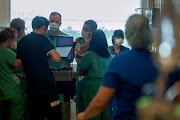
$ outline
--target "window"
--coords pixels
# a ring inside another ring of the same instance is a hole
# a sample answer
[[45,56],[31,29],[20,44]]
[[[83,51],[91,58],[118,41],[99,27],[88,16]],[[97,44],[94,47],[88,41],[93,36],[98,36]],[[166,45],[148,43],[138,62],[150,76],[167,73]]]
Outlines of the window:
[[[51,0],[47,2],[48,1],[40,0],[11,0],[11,19],[16,18],[20,18],[25,20],[27,31],[26,29],[26,34],[30,33],[32,31],[31,27],[31,23],[32,19],[36,16],[42,16],[47,18],[48,19],[51,12],[57,11],[58,12],[62,15],[62,24],[60,28],[62,31],[74,37],[74,39],[77,37],[81,36],[81,30],[84,23],[84,21],[89,20],[87,19],[92,19],[96,21],[98,25],[98,29],[102,29],[105,33],[108,40],[108,44],[112,46],[111,39],[114,30],[119,29],[125,30],[125,24],[127,20],[130,15],[136,13],[134,8],[139,8],[140,6],[140,0],[87,0]],[[127,42],[125,42],[124,45],[127,46]]]

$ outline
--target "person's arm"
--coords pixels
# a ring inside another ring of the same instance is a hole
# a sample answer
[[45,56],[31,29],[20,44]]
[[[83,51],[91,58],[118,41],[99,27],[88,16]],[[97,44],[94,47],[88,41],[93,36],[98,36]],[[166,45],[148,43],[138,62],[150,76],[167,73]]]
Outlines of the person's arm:
[[24,70],[22,64],[21,60],[19,59],[15,61],[12,65],[14,67],[19,69]]
[[98,92],[91,102],[87,109],[86,108],[85,112],[79,113],[77,116],[77,120],[87,120],[97,115],[103,111],[109,103],[115,94],[116,90],[116,89],[103,86],[101,86]]
[[85,53],[83,57],[78,64],[79,68],[83,70],[87,70],[92,64],[91,58],[91,54],[92,53],[88,52],[86,53]]
[[90,42],[92,38],[92,33],[90,33],[89,38],[90,39],[87,39],[85,44],[83,44],[80,48],[79,55],[84,54],[87,50],[89,47]]
[[51,62],[60,62],[61,60],[61,58],[58,52],[54,49],[53,49],[47,53],[48,54],[46,55],[51,57],[49,58]]

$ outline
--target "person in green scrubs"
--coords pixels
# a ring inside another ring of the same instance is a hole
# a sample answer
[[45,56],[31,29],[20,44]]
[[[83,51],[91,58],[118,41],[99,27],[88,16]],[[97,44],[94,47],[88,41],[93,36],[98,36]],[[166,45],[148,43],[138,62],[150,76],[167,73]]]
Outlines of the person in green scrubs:
[[18,18],[14,18],[10,23],[10,28],[13,28],[17,30],[17,42],[16,40],[17,43],[13,43],[11,47],[12,49],[16,49],[17,47],[17,45],[15,44],[18,44],[19,40],[21,39],[25,32],[25,21],[22,19]]
[[[50,25],[49,23],[50,28],[45,35],[47,36],[50,41],[54,46],[57,46],[57,36],[70,36],[66,34],[59,30],[59,29],[61,25],[62,24],[61,19],[62,18],[60,13],[56,12],[52,12],[50,15],[49,19]],[[70,66],[70,62],[67,62],[63,60],[60,62],[49,62],[49,63],[51,70],[62,69],[60,68],[68,67]]]
[[16,59],[16,54],[10,49],[9,49],[13,42],[16,41],[17,37],[17,32],[15,29],[11,28],[6,28],[0,32],[0,120],[24,120],[25,101],[24,103],[25,98],[24,95],[20,88],[20,81],[16,75],[14,74],[15,70],[15,68],[22,69],[23,71],[23,67],[21,61],[22,60]]
[[[18,18],[14,18],[10,23],[10,28],[13,28],[17,30],[17,40],[13,42],[10,48],[17,54],[17,46],[20,40],[23,36],[25,33],[25,21],[22,19]],[[26,85],[27,87],[26,82],[26,76],[24,72],[24,71],[17,69],[16,72],[18,74],[16,74],[21,81],[22,89],[23,90],[25,91],[26,89]]]
[[[103,31],[101,30],[95,30],[92,35],[89,46],[89,51],[85,53],[83,57],[79,63],[79,68],[83,70],[87,70],[88,72],[84,80],[84,98],[85,108],[87,108],[89,104],[96,94],[102,82],[102,80],[109,62],[111,60],[111,56],[109,51],[108,50],[108,46],[106,37]],[[89,120],[108,120],[110,119],[109,116],[108,108],[106,108],[103,112],[91,119]]]
[[[93,20],[86,20],[84,23],[81,34],[82,36],[82,38],[80,39],[78,38],[76,42],[77,42],[74,50],[74,55],[76,59],[77,65],[76,84],[77,82],[76,89],[76,97],[77,101],[76,103],[77,109],[77,113],[83,112],[85,110],[84,97],[84,78],[85,74],[84,73],[86,72],[81,72],[79,68],[79,65],[78,64],[80,60],[83,56],[83,54],[87,51],[88,51],[90,41],[92,33],[97,29],[97,23]],[[81,51],[81,55],[80,53]]]
[[84,111],[85,110],[84,99],[84,85],[83,87],[84,83],[83,76],[80,76],[80,71],[78,65],[79,62],[83,56],[79,56],[78,53],[79,49],[80,51],[80,46],[81,46],[85,43],[85,39],[82,37],[78,37],[77,39],[76,37],[75,43],[76,41],[76,45],[74,50],[74,54],[77,65],[76,74],[76,112],[79,113]]

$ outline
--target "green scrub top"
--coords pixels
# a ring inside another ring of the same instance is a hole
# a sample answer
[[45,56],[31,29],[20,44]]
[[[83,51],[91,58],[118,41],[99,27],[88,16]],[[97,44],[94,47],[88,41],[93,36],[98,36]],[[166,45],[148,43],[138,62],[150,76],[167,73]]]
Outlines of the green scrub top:
[[[76,75],[76,94],[77,102],[76,100],[77,109],[77,113],[83,112],[85,110],[84,99],[84,78],[80,81],[79,82],[80,73],[79,66],[77,62],[77,68],[76,72],[77,70]],[[83,40],[80,41],[80,45],[82,45],[87,42],[83,39]],[[77,42],[77,38],[76,37],[75,42]],[[77,46],[77,43],[76,44]]]
[[105,58],[101,57],[98,55],[93,51],[89,51],[85,53],[84,56],[78,65],[80,69],[87,70],[88,68],[88,73],[86,77],[88,79],[102,79],[105,73],[106,68],[111,58],[112,57]]
[[[66,61],[62,60],[61,62],[49,62],[49,65],[52,66],[56,67],[56,69],[61,69],[62,65],[66,64]],[[49,29],[45,35],[50,41],[51,42],[53,46],[57,46],[57,36],[54,40],[50,40],[50,38]],[[66,34],[61,31],[60,30],[58,35],[68,36],[70,36]]]
[[[23,70],[17,69],[16,68],[16,73],[22,74],[24,77],[25,79],[26,77],[26,76]],[[15,52],[17,55],[17,49],[12,49],[11,47],[11,50]],[[17,40],[17,47],[20,40],[20,38],[17,38],[16,42]]]
[[13,72],[15,72],[15,68],[11,65],[17,60],[16,58],[16,54],[10,49],[4,46],[0,46],[0,100],[3,100],[11,98],[15,98],[20,86],[20,80],[18,78]]
[[[79,69],[88,70],[88,74],[87,75],[83,80],[84,83],[83,83],[84,101],[85,108],[87,108],[92,100],[96,94],[102,82],[102,79],[104,75],[109,62],[111,58],[111,56],[107,58],[99,57],[101,56],[97,55],[94,51],[89,51],[85,53],[83,58],[82,59],[79,63],[79,65],[78,63]],[[108,106],[105,110],[96,116],[90,119],[91,120],[109,120]]]

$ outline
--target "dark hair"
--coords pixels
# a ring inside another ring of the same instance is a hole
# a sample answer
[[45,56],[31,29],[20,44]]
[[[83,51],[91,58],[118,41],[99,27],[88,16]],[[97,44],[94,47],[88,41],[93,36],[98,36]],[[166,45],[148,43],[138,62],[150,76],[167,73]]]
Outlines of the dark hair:
[[93,51],[99,55],[99,56],[107,58],[108,57],[110,57],[110,54],[108,50],[108,46],[106,37],[103,31],[101,30],[95,30],[92,35],[92,38],[90,42],[90,51]]
[[61,14],[57,12],[51,12],[49,19],[52,15],[53,16],[59,15],[60,17],[60,21],[61,19]]
[[24,30],[25,26],[25,21],[19,18],[16,18],[12,20],[10,24],[10,27],[15,29],[19,32],[23,27]]
[[123,39],[124,39],[124,33],[120,28],[119,30],[115,30],[113,36],[114,37],[119,37]]
[[45,17],[41,17],[37,16],[32,20],[32,28],[35,29],[39,29],[43,26],[44,26],[45,24],[46,28],[48,28],[49,22]]
[[[124,32],[120,29],[116,30],[115,30],[112,37],[113,37],[119,37],[123,39],[124,39]],[[114,44],[114,42],[113,38],[112,39],[112,44]]]
[[84,24],[89,25],[91,27],[91,31],[93,31],[97,29],[97,23],[93,20],[88,20],[84,22]]
[[14,39],[15,35],[16,33],[17,35],[17,30],[13,28],[6,28],[0,32],[0,43],[6,42],[8,39],[12,39],[10,40]]

